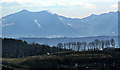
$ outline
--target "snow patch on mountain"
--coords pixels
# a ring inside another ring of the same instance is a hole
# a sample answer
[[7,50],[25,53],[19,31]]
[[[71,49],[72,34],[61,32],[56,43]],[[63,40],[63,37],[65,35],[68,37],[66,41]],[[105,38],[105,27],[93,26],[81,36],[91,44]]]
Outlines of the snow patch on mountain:
[[63,21],[62,18],[58,17],[59,20]]
[[46,12],[52,15],[53,15],[55,14],[48,10],[44,10],[40,12]]
[[67,23],[67,25],[71,26],[72,28],[72,24]]
[[37,22],[39,21],[34,19],[34,22],[38,25],[36,26],[41,27],[41,25]]
[[62,21],[62,24],[63,22],[65,26],[69,26],[72,27],[72,24],[67,23],[66,24],[62,18],[58,17],[58,19]]
[[65,24],[62,18],[58,17],[59,20],[66,26],[67,26],[66,22]]
[[55,14],[50,11],[48,9],[47,12],[53,15]]
[[14,25],[14,23],[9,23],[11,24],[3,24],[2,27],[4,27]]

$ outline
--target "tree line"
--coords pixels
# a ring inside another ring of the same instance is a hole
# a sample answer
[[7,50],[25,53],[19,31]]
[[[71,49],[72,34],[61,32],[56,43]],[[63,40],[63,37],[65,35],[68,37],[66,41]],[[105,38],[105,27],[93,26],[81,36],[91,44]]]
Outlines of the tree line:
[[26,41],[18,40],[10,38],[5,38],[3,39],[2,40],[2,57],[4,58],[8,57],[6,58],[16,58],[23,57],[32,56],[39,55],[48,54],[46,53],[52,54],[58,52],[60,52],[60,50],[64,51],[65,50],[54,46],[52,47],[51,47],[47,45],[41,45],[37,43],[28,44]]
[[99,50],[104,50],[106,48],[111,47],[115,48],[115,40],[114,39],[108,40],[104,40],[106,41],[102,40],[96,39],[93,41],[88,43],[84,41],[85,42],[74,42],[62,43],[58,43],[57,46],[59,48],[66,49],[70,49],[76,51],[82,51],[82,50],[86,51],[87,49],[87,51],[94,50],[92,51]]
[[6,38],[2,39],[2,57],[5,58],[3,57],[16,58],[30,56],[40,55],[50,53],[48,54],[53,54],[59,52],[74,51],[80,51],[84,50],[85,51],[89,51],[94,50],[92,51],[98,50],[102,50],[106,48],[111,47],[115,48],[115,41],[114,39],[108,40],[105,41],[96,39],[93,41],[88,43],[86,42],[74,42],[62,43],[58,43],[58,44],[57,46],[53,46],[51,47],[48,45],[41,45],[37,43],[28,44],[26,41],[11,39],[13,38],[8,39],[10,38]]

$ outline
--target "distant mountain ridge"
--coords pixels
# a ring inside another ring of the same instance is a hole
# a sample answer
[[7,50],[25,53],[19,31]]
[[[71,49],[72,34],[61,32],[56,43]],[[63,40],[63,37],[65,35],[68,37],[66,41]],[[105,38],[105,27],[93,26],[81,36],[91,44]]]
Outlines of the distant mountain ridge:
[[88,17],[80,19],[74,18],[69,18],[55,14],[47,10],[42,11],[38,12],[31,12],[27,10],[22,10],[22,11],[12,14],[9,15],[2,18],[2,36],[5,37],[74,37],[91,36],[105,36],[103,35],[110,36],[115,36],[119,33],[117,33],[118,29],[118,25],[117,21],[118,19],[117,12],[112,12],[106,13],[99,15],[92,15]]

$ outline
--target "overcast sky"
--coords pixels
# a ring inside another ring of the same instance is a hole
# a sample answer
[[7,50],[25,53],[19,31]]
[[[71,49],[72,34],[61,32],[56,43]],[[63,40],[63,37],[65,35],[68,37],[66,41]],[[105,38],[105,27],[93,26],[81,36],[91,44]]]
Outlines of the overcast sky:
[[0,11],[2,10],[2,15],[1,14],[0,12],[0,18],[2,16],[5,16],[19,11],[23,9],[26,9],[30,11],[35,11],[33,12],[37,11],[48,10],[54,13],[68,17],[75,18],[81,18],[86,17],[92,14],[98,14],[105,13],[113,11],[117,11],[118,9],[118,1],[120,0],[0,0]]

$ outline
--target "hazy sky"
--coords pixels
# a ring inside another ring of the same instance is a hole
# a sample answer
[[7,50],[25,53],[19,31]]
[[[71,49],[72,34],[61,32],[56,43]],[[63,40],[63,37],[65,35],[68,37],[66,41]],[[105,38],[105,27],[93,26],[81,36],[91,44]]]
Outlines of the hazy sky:
[[112,11],[117,11],[118,9],[118,1],[120,0],[0,0],[0,12],[2,9],[2,15],[0,13],[0,17],[3,16],[17,12],[23,9],[26,9],[30,11],[35,11],[48,10],[54,13],[68,17],[77,18],[81,18],[86,17],[92,14],[97,14],[106,13]]

